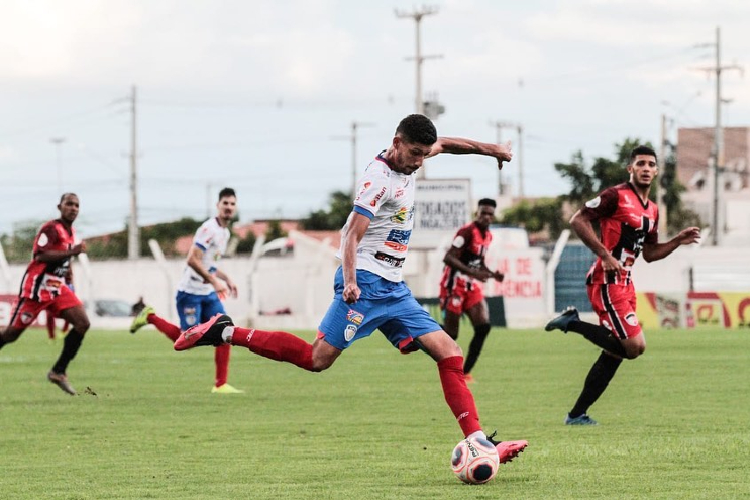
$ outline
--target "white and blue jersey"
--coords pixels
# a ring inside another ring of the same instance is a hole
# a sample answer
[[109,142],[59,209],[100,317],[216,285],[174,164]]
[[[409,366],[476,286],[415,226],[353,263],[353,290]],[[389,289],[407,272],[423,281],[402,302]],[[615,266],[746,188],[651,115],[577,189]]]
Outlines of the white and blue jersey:
[[354,202],[353,212],[370,218],[370,223],[357,248],[357,284],[361,292],[359,300],[353,304],[347,304],[342,297],[344,285],[342,268],[337,269],[334,281],[334,299],[319,327],[319,334],[331,345],[342,350],[358,339],[369,335],[376,329],[380,329],[393,345],[405,354],[416,349],[415,339],[424,334],[440,330],[440,326],[413,297],[411,292],[403,281],[402,271],[413,226],[415,187],[416,176],[403,174],[393,171],[381,153],[368,166],[358,184],[358,194]]
[[[215,291],[214,287],[187,264],[179,284],[176,299],[176,303],[181,329],[185,330],[199,323],[206,321],[218,313],[225,313],[224,307]],[[192,243],[203,251],[201,263],[210,274],[215,274],[217,270],[217,263],[226,251],[230,235],[229,229],[220,225],[217,218],[211,218],[203,223],[197,231]]]

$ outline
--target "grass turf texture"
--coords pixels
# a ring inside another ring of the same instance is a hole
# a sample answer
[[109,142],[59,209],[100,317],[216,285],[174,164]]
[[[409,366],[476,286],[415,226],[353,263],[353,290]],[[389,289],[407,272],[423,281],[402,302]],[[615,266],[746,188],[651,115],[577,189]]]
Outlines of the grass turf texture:
[[[647,354],[639,360],[624,363],[604,397],[589,411],[601,424],[595,427],[572,427],[561,424],[599,351],[580,337],[532,330],[493,330],[473,374],[478,381],[472,387],[486,431],[496,428],[504,439],[529,439],[530,447],[516,461],[502,466],[496,478],[486,486],[463,486],[450,471],[449,456],[461,433],[444,401],[434,363],[421,352],[402,357],[377,333],[348,350],[327,373],[314,374],[257,357],[241,348],[233,348],[229,382],[247,392],[239,395],[212,395],[213,349],[207,347],[176,354],[163,336],[148,328],[133,336],[123,332],[90,332],[68,375],[81,395],[72,398],[45,380],[45,374],[58,355],[62,340],[50,345],[40,330],[32,330],[0,351],[1,497],[39,499],[227,499],[231,498],[338,499],[643,498],[647,499],[750,497],[747,468],[750,463],[750,404],[747,387],[750,376],[747,332],[714,330],[649,332]],[[471,331],[464,327],[459,341],[466,349]]]

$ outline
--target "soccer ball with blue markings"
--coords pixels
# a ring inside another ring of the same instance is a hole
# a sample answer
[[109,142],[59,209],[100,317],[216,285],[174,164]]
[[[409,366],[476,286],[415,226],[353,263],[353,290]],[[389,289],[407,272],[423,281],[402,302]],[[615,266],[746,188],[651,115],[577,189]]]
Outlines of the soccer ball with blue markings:
[[462,482],[469,484],[482,484],[491,480],[496,474],[499,468],[499,457],[497,449],[492,443],[485,439],[477,438],[468,438],[459,442],[453,450],[451,458],[451,466],[454,473]]

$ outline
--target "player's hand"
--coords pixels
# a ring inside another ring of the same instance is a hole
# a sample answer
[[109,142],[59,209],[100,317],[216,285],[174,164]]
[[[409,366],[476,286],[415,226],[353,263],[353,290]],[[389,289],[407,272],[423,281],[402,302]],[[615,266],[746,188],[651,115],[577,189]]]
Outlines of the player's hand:
[[494,273],[490,271],[487,269],[477,269],[473,271],[472,276],[476,279],[482,282],[486,282],[489,279],[494,277]]
[[222,300],[228,296],[229,290],[226,283],[221,280],[214,278],[212,284],[220,300]]
[[602,265],[604,273],[608,277],[615,275],[615,276],[623,271],[624,271],[619,261],[610,254],[608,254],[602,258]]
[[226,283],[230,297],[235,298],[237,298],[238,294],[238,289],[236,285],[230,280],[227,280]]
[[700,228],[696,227],[690,227],[682,230],[676,237],[681,245],[686,245],[698,242],[700,238]]
[[70,251],[71,251],[71,255],[78,255],[86,252],[86,245],[84,241],[81,241],[81,242],[73,246]]
[[342,293],[342,297],[345,302],[349,304],[353,304],[359,299],[361,292],[359,288],[356,283],[352,284],[346,284]]
[[513,156],[511,145],[511,141],[509,140],[504,144],[496,146],[498,150],[494,156],[495,156],[498,162],[498,170],[502,170],[503,166],[503,162],[507,161],[511,161]]
[[495,271],[493,274],[493,277],[496,281],[501,282],[504,280],[504,275],[503,273],[499,271]]

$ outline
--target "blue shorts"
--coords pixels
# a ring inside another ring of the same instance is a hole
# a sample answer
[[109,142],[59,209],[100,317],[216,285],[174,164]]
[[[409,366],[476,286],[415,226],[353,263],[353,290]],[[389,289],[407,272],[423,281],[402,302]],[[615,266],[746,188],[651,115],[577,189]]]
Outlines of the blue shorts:
[[342,270],[339,266],[334,279],[334,299],[319,327],[319,332],[327,343],[341,350],[345,349],[356,340],[370,335],[375,329],[379,329],[395,347],[406,353],[416,349],[413,341],[422,335],[442,329],[439,325],[416,300],[409,289],[403,282],[394,283],[365,270],[357,270],[357,282],[361,292],[360,298],[355,304],[347,304],[342,298],[344,286]]
[[199,323],[203,323],[218,313],[225,313],[225,309],[216,292],[213,292],[208,295],[200,295],[190,294],[182,291],[178,291],[176,297],[176,305],[180,321],[180,326],[183,331]]

